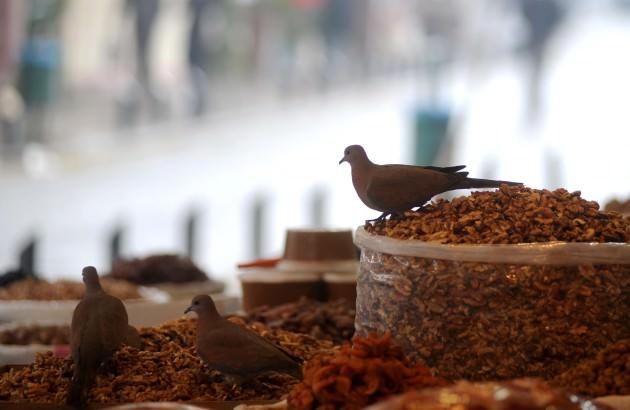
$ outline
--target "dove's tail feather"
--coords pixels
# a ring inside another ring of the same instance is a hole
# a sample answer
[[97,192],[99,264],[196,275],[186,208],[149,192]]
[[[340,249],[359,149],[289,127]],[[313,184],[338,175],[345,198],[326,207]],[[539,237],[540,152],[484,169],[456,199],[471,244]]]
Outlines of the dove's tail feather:
[[95,373],[89,369],[85,368],[81,368],[79,371],[74,373],[70,386],[67,398],[66,403],[71,406],[78,409],[82,409],[86,408],[88,391],[92,383],[95,379]]
[[484,188],[499,188],[502,184],[511,185],[522,185],[522,183],[516,182],[496,180],[484,179],[470,178],[466,178],[459,182],[454,189]]
[[287,373],[297,379],[302,380],[303,378],[303,374],[301,366],[298,366],[291,368]]
[[66,402],[70,406],[80,409],[84,408],[85,402],[83,390],[83,387],[84,384],[82,378],[73,378],[70,385]]

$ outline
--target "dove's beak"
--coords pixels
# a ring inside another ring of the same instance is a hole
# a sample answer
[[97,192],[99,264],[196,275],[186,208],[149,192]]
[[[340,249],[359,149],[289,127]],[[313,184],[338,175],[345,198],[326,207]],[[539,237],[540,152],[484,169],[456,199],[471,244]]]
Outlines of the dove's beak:
[[346,161],[346,157],[344,156],[339,162],[339,164],[341,164]]
[[192,306],[190,306],[186,308],[184,312],[184,314],[186,314],[192,311]]

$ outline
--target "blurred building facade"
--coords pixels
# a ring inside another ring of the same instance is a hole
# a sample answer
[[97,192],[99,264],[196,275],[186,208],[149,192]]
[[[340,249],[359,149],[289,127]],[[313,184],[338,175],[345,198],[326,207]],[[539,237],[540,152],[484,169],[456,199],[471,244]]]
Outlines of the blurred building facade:
[[[81,265],[94,264],[107,269],[114,235],[122,255],[135,256],[158,251],[184,251],[191,246],[183,239],[191,209],[197,216],[197,260],[206,268],[230,276],[237,261],[258,256],[274,256],[281,250],[285,227],[308,225],[352,227],[375,215],[361,205],[351,188],[348,168],[336,166],[341,152],[349,143],[363,143],[374,162],[464,163],[474,176],[519,180],[535,187],[581,189],[587,198],[602,201],[629,194],[628,133],[624,112],[630,90],[630,59],[620,51],[630,39],[627,9],[621,2],[538,0],[237,0],[102,0],[0,0],[0,226],[0,270],[14,266],[22,249],[38,237],[37,269],[49,277],[77,275]],[[254,226],[263,226],[259,245],[252,244]]]

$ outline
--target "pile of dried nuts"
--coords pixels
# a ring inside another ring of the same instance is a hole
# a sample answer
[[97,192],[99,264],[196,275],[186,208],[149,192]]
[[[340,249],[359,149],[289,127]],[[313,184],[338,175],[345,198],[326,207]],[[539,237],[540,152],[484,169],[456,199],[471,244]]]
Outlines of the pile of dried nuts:
[[273,307],[263,306],[247,312],[246,321],[260,322],[273,329],[281,329],[293,332],[308,334],[320,340],[330,340],[337,345],[350,340],[354,333],[355,308],[354,304],[343,299],[333,301],[321,302],[303,298],[298,301]]
[[[64,280],[53,282],[42,280],[29,279],[14,282],[3,288],[0,288],[0,300],[77,300],[82,298],[85,288],[84,283]],[[102,278],[101,285],[106,292],[121,299],[136,299],[141,297],[136,286],[130,283],[124,281]]]
[[395,256],[365,250],[358,283],[357,316],[357,334],[391,331],[412,360],[418,360],[437,370],[439,375],[449,379],[490,380],[532,377],[552,378],[608,346],[610,342],[630,338],[630,265],[594,266],[531,266],[451,261]]
[[614,199],[605,204],[604,210],[608,212],[617,212],[626,216],[630,216],[630,198],[624,200]]
[[[260,377],[252,382],[239,386],[226,383],[218,372],[208,369],[197,356],[194,348],[195,320],[180,319],[155,328],[139,328],[142,344],[141,350],[126,346],[120,349],[111,360],[105,363],[99,371],[96,383],[90,391],[90,402],[182,401],[189,400],[210,401],[217,400],[280,399],[297,381],[288,375],[272,374]],[[0,400],[62,403],[66,398],[72,371],[72,360],[55,357],[49,353],[38,356],[35,363],[19,370],[12,369],[0,377]],[[281,346],[295,356],[306,359],[321,351],[332,347],[330,342],[318,341],[306,335],[299,335],[283,331],[264,328],[259,324],[253,329],[269,340]]]
[[304,380],[293,387],[287,399],[289,408],[299,410],[330,408],[359,409],[388,396],[419,388],[446,385],[447,381],[432,376],[429,370],[423,366],[410,364],[403,355],[401,349],[392,343],[389,333],[381,337],[371,335],[366,338],[355,336],[351,344],[346,344],[336,351],[323,353],[307,362],[304,369]]
[[572,391],[594,397],[606,395],[630,395],[630,340],[624,340],[609,346],[600,352],[593,358],[588,359],[560,375],[554,380],[554,384],[568,389]]
[[474,192],[470,195],[455,198],[449,202],[441,199],[415,212],[407,212],[402,219],[391,219],[375,224],[366,224],[365,228],[369,233],[402,239],[414,239],[442,243],[510,244],[557,241],[580,242],[630,242],[630,221],[615,213],[600,212],[597,202],[581,199],[579,191],[571,193],[563,189],[553,191],[532,189],[519,186],[502,185],[500,189],[495,191]]
[[[630,337],[630,265],[593,265],[571,266],[483,263],[392,255],[362,248],[361,265],[357,283],[357,334],[391,332],[410,358],[436,369],[439,375],[448,379],[501,380],[524,377],[540,377],[549,380],[595,354],[610,344]],[[553,192],[503,186],[498,191],[473,193],[470,197],[457,198],[450,202],[441,201],[403,219],[391,221],[368,228],[375,234],[407,239],[438,240],[451,243],[505,243],[561,240],[628,241],[629,222],[618,215],[598,212],[597,206],[563,190]]]
[[182,283],[208,280],[208,276],[187,257],[171,254],[159,254],[141,258],[116,261],[109,275],[114,278],[125,280],[136,284],[145,285],[164,283]]
[[0,344],[11,345],[22,345],[39,344],[51,346],[54,345],[65,345],[69,344],[70,334],[70,329],[68,325],[41,325],[34,324],[30,325],[24,325],[13,328],[0,331]]

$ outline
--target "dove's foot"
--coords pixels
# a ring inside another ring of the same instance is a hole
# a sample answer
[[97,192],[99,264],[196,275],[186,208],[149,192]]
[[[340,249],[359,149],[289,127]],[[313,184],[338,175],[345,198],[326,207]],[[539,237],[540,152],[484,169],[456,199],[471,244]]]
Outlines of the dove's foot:
[[424,210],[426,206],[426,204],[424,204],[420,206],[415,209],[412,209],[413,212],[420,212]]
[[405,215],[404,213],[400,213],[394,212],[390,214],[391,216],[390,218],[391,220],[396,219],[402,219],[406,216]]
[[393,214],[389,212],[385,212],[376,218],[371,220],[366,220],[365,223],[366,225],[374,223],[375,224],[383,222],[387,217],[388,216]]

